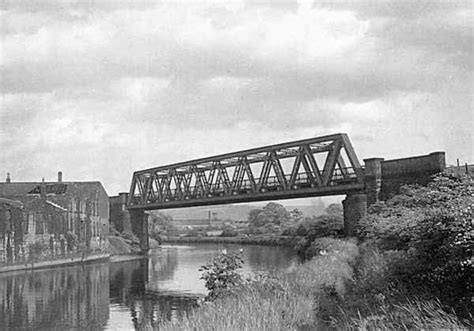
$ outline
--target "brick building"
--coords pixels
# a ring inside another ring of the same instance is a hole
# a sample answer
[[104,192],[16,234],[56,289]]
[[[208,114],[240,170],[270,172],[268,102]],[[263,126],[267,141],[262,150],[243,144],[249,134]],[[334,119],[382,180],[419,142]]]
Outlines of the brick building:
[[75,251],[79,249],[89,251],[104,251],[108,246],[109,204],[107,193],[100,182],[62,182],[62,173],[58,173],[58,182],[11,182],[9,176],[6,182],[0,184],[0,260],[12,262],[19,261],[29,257],[32,245],[48,247],[50,254],[56,254]]

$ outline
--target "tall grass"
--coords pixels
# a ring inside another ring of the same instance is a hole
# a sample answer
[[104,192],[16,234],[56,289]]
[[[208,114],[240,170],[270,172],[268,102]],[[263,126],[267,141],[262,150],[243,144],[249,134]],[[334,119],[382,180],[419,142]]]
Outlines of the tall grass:
[[304,264],[295,266],[283,273],[274,276],[264,275],[258,276],[235,289],[231,295],[211,303],[207,303],[198,308],[182,320],[170,322],[161,326],[159,330],[290,330],[313,329],[317,327],[319,322],[316,313],[319,303],[317,299],[321,290],[324,286],[334,286],[342,290],[344,282],[353,275],[349,263],[356,258],[358,250],[356,244],[348,241],[332,240],[331,245],[332,249]]
[[337,329],[382,330],[417,329],[468,329],[470,321],[461,322],[454,313],[450,313],[448,307],[443,307],[437,299],[423,299],[423,293],[413,288],[408,288],[399,282],[399,269],[410,267],[406,262],[406,253],[395,251],[380,252],[376,249],[362,246],[361,253],[354,267],[354,277],[346,285],[344,295],[339,292],[332,295],[327,294],[321,298],[325,309],[320,310],[320,317],[333,327]]
[[396,296],[389,296],[395,290],[389,285],[389,261],[378,252],[366,250],[361,255],[358,247],[354,241],[320,238],[313,243],[313,250],[319,250],[319,254],[306,263],[296,265],[281,273],[274,275],[259,275],[232,290],[232,295],[202,305],[181,320],[167,322],[159,326],[160,330],[313,330],[332,328],[339,329],[383,330],[392,329],[462,329],[464,326],[455,316],[444,311],[437,301],[410,300],[400,301],[400,293]]
[[342,309],[339,317],[333,319],[332,325],[338,329],[378,330],[410,330],[414,329],[445,330],[449,329],[452,330],[467,329],[467,326],[463,325],[454,314],[450,314],[443,310],[439,302],[434,300],[432,301],[408,300],[402,304],[383,304],[378,307],[373,307],[372,311],[365,316],[359,313],[355,317]]

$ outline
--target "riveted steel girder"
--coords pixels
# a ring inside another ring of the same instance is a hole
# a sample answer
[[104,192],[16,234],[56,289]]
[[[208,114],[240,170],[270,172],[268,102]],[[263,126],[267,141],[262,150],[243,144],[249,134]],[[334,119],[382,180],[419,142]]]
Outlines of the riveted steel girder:
[[335,134],[325,136],[257,148],[184,162],[137,171],[133,175],[128,204],[128,209],[144,209],[149,210],[229,203],[345,194],[363,190],[364,186],[362,169],[347,134]]

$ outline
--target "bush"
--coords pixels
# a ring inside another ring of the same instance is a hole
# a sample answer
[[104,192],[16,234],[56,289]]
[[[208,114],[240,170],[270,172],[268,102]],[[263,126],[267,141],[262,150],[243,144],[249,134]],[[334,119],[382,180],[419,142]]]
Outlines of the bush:
[[458,313],[465,316],[474,309],[471,299],[474,295],[474,284],[472,264],[472,244],[474,240],[474,228],[472,210],[472,198],[474,194],[473,182],[471,178],[456,179],[441,175],[434,178],[433,182],[426,187],[407,186],[403,188],[401,194],[391,199],[384,204],[380,203],[372,208],[366,222],[361,223],[358,231],[361,238],[373,243],[382,250],[397,250],[405,253],[407,267],[397,269],[399,281],[409,286],[415,291],[424,295],[429,293],[432,298],[439,298],[443,304],[455,308]]
[[29,244],[28,248],[29,250],[30,258],[35,259],[42,257],[43,253],[48,249],[48,244],[44,242],[36,241],[36,242]]
[[257,227],[251,226],[247,229],[246,234],[253,235],[259,235],[268,233],[267,229],[264,227]]
[[234,229],[225,229],[220,236],[221,237],[236,237],[238,234],[238,232]]
[[[411,268],[411,259],[407,258],[408,253],[403,251],[381,251],[363,243],[360,247],[361,254],[355,261],[349,257],[347,261],[352,261],[354,273],[346,283],[346,290],[344,294],[334,286],[325,286],[319,300],[320,304],[319,317],[336,329],[366,329],[370,330],[407,329],[459,329],[469,325],[469,323],[464,324],[450,311],[446,311],[439,300],[413,296],[413,289],[399,282],[399,272]],[[347,256],[348,250],[342,250]]]
[[204,271],[201,279],[205,280],[205,285],[209,292],[206,298],[209,301],[213,301],[218,298],[227,295],[232,289],[235,286],[241,282],[241,277],[236,270],[241,268],[244,262],[242,258],[242,253],[228,253],[225,249],[223,252],[215,257],[213,261],[201,267],[198,271]]

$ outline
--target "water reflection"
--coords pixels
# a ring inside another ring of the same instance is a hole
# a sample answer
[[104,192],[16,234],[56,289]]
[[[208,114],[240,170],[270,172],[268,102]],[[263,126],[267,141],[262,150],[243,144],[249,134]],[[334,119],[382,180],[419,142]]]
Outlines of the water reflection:
[[25,330],[54,329],[99,329],[106,325],[109,315],[109,271],[107,263],[61,268],[50,270],[4,275],[0,277],[0,326],[7,328]]
[[[28,330],[51,329],[136,330],[159,326],[161,322],[179,318],[194,308],[198,298],[206,294],[204,283],[200,278],[199,267],[224,248],[235,251],[241,247],[234,245],[212,245],[201,244],[192,246],[164,246],[156,251],[147,259],[113,263],[107,263],[52,269],[34,272],[0,275],[0,329],[15,329]],[[285,268],[296,259],[295,253],[289,249],[274,247],[244,246],[244,275],[260,271]]]
[[[151,327],[156,327],[164,321],[179,318],[196,306],[197,297],[193,296],[188,296],[177,291],[170,291],[165,288],[161,289],[156,286],[156,282],[167,281],[173,278],[178,264],[177,251],[173,249],[159,252],[148,260],[139,260],[110,264],[110,291],[111,313],[115,317],[110,319],[107,329],[134,329],[139,330]],[[124,314],[128,308],[129,314]]]

